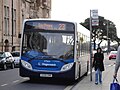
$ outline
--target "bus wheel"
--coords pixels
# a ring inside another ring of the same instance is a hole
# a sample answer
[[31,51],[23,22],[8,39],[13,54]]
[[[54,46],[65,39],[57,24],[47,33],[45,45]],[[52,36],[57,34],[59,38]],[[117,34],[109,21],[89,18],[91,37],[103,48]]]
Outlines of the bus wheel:
[[32,77],[29,77],[31,82],[33,82],[37,81],[37,79]]
[[81,64],[79,67],[79,79],[81,76]]
[[89,75],[88,74],[89,68],[89,62],[87,62],[87,73],[86,71],[85,76]]
[[85,75],[86,77],[88,74],[88,72],[86,72]]
[[30,77],[29,76],[30,81],[34,81],[34,78]]

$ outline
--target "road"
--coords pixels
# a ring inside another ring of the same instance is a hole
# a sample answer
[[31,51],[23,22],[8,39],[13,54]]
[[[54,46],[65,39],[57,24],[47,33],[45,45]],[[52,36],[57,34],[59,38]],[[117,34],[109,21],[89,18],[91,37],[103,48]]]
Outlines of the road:
[[[77,83],[72,84],[72,85],[61,80],[57,81],[53,80],[44,80],[33,82],[30,81],[29,78],[23,78],[19,76],[19,68],[14,68],[16,69],[1,70],[0,71],[0,90],[68,90],[73,87],[76,87],[74,86],[79,84],[76,84],[82,81],[82,80],[77,82]],[[114,65],[114,61],[116,60],[108,60],[107,55],[105,55],[105,67],[108,68]],[[87,77],[82,78],[84,79]]]
[[63,90],[67,85],[64,84],[66,83],[62,84],[62,80],[61,83],[57,83],[57,81],[51,80],[38,81],[32,82],[28,79],[30,78],[23,78],[19,76],[19,69],[18,68],[14,69],[11,69],[3,71],[2,69],[0,72],[0,90]]

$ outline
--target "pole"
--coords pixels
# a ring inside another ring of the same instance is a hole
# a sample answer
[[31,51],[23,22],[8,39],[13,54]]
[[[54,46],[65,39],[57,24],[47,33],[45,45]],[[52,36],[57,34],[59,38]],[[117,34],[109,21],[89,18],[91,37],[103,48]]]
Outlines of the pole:
[[90,81],[92,81],[92,44],[91,46],[92,39],[91,41],[92,35],[92,22],[91,13],[91,9],[90,12]]
[[108,34],[108,19],[107,22],[107,56],[109,52],[109,45]]
[[14,30],[13,25],[13,0],[12,1],[12,52],[13,50],[13,28]]

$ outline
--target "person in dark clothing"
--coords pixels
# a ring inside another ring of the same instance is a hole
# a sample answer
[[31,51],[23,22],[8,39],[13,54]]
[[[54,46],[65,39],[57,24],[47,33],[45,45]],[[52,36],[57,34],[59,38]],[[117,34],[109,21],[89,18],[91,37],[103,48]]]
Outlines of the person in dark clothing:
[[[102,53],[102,49],[101,48],[97,48],[97,52],[94,55],[93,67],[95,68],[95,84],[98,84],[98,81],[99,81],[100,84],[102,84],[102,71],[104,71],[104,63],[103,63],[103,60],[104,60],[104,54]],[[99,80],[98,80],[99,79]]]

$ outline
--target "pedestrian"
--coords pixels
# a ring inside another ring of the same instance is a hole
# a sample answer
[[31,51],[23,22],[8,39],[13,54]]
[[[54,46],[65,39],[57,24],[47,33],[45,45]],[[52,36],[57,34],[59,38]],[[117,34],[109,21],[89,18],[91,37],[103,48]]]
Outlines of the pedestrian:
[[99,46],[97,49],[97,51],[94,55],[93,64],[93,66],[95,70],[95,83],[97,86],[98,82],[101,84],[102,84],[102,71],[104,71],[104,62],[103,64],[104,57],[104,53],[103,55],[102,50]]
[[115,68],[114,75],[113,75],[115,79],[117,77],[117,73],[120,66],[120,45],[117,50],[117,54],[116,59]]

